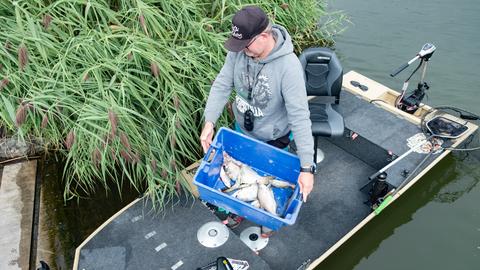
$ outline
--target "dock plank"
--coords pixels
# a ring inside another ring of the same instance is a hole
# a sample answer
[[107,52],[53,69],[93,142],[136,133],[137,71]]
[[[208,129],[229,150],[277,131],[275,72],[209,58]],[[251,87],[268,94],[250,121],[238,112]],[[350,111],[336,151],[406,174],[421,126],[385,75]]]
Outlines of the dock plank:
[[1,176],[0,197],[0,269],[10,270],[17,269],[29,269],[29,261],[31,233],[34,193],[35,185],[36,161],[27,161],[29,162],[17,163],[3,167],[3,172]]

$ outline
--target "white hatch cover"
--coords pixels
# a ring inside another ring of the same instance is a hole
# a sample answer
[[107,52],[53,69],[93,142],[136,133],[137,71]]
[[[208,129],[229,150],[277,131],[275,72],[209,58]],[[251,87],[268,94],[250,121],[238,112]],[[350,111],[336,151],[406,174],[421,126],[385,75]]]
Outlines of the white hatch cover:
[[261,237],[261,228],[257,226],[251,226],[253,227],[249,227],[242,231],[241,235],[240,233],[240,238],[248,247],[254,251],[258,251],[264,248],[268,244],[269,238],[265,238]]
[[197,232],[197,239],[202,245],[206,247],[213,248],[218,247],[222,245],[228,240],[229,236],[229,229],[225,225],[220,222],[212,221],[214,222],[209,222],[201,226]]

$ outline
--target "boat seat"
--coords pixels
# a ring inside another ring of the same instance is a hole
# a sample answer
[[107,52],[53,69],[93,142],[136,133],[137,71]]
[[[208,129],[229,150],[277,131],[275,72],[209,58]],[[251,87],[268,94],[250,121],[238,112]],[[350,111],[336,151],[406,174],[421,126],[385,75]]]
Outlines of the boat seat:
[[315,97],[309,100],[310,117],[312,124],[312,134],[314,138],[314,162],[317,163],[317,149],[319,136],[330,137],[342,136],[344,132],[344,121],[343,116],[335,109],[340,101],[340,94],[342,86],[343,73],[343,69],[335,53],[331,50],[327,48],[308,48],[302,52],[299,58],[304,71],[307,95]]

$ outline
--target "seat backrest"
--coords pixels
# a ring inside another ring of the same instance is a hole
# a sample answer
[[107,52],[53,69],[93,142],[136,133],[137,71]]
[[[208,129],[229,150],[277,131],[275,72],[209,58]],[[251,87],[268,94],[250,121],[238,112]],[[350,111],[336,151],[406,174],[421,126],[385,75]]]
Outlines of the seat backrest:
[[304,71],[307,94],[309,96],[335,96],[335,103],[339,103],[340,92],[342,87],[343,73],[343,69],[335,53],[330,48],[308,48],[302,52],[302,54],[298,57],[301,63]]

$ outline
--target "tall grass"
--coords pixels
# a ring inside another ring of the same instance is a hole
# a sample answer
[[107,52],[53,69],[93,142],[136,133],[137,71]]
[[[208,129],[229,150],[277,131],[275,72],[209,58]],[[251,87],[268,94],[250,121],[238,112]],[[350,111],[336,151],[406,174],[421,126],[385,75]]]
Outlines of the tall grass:
[[[274,21],[287,27],[294,38],[296,51],[309,46],[332,45],[334,36],[344,18],[340,13],[332,16],[325,12],[325,6],[315,0],[284,1],[166,0],[90,0],[26,1],[0,1],[0,128],[9,136],[24,140],[41,138],[46,151],[54,151],[66,157],[65,176],[65,198],[69,199],[82,193],[90,193],[99,182],[106,187],[108,179],[113,179],[120,189],[121,183],[128,180],[136,189],[145,190],[156,205],[160,205],[183,189],[189,189],[179,172],[202,155],[198,139],[202,123],[203,109],[211,83],[222,66],[225,53],[223,42],[229,33],[231,16],[243,5],[257,4],[263,7]],[[219,125],[228,125],[228,114],[223,114]],[[316,26],[319,18],[332,18],[320,27]]]

